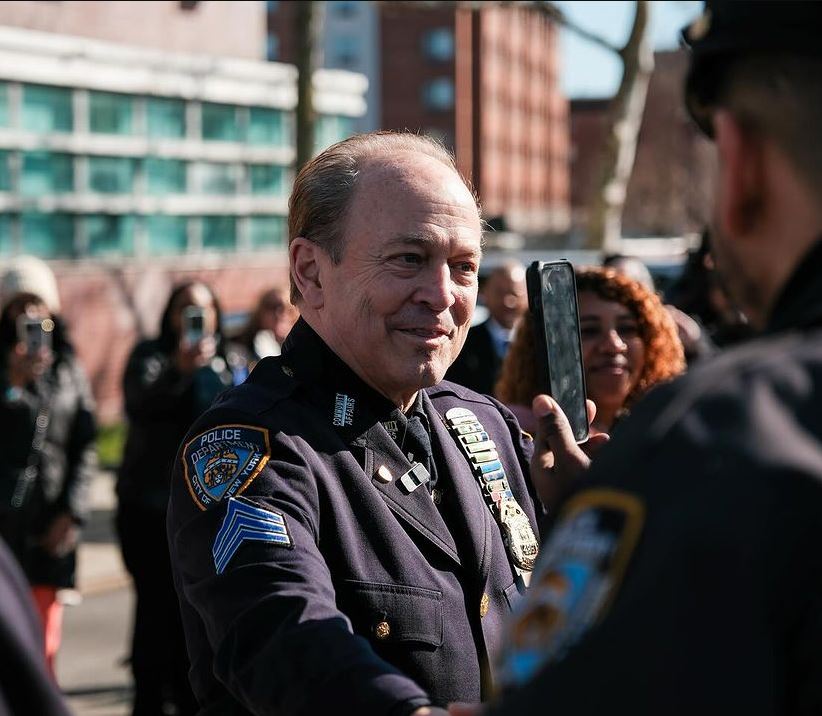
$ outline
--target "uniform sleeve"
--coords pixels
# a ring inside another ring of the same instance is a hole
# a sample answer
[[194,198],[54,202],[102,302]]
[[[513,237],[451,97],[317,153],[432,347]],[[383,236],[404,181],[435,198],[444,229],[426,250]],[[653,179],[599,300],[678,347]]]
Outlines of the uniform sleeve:
[[338,610],[330,572],[318,546],[319,498],[310,460],[310,450],[281,434],[263,436],[271,441],[267,463],[255,478],[240,477],[237,490],[232,480],[217,504],[207,504],[208,496],[198,493],[192,482],[214,483],[213,473],[200,479],[196,461],[246,459],[244,453],[225,442],[212,452],[213,426],[240,425],[233,437],[244,437],[249,445],[259,439],[245,416],[211,412],[194,427],[177,461],[173,477],[169,525],[171,551],[182,601],[191,605],[201,621],[213,656],[213,675],[253,714],[305,714],[337,712],[343,704],[347,712],[399,716],[430,702],[420,687],[376,655],[366,640],[353,634],[348,619]]

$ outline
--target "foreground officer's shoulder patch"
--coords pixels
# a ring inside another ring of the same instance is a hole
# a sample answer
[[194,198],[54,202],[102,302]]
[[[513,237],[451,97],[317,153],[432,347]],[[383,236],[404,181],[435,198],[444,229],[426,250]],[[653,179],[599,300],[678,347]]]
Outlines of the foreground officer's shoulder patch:
[[264,428],[239,424],[226,424],[210,428],[198,434],[185,445],[182,458],[186,483],[193,499],[200,509],[205,510],[227,498],[241,494],[263,469],[271,454],[268,431]]
[[513,628],[503,658],[503,682],[508,686],[516,686],[528,680],[547,663],[561,659],[567,650],[592,626],[603,618],[617,591],[642,529],[645,511],[642,501],[632,494],[608,489],[595,489],[582,492],[569,502],[541,552],[524,604],[515,616]]
[[275,510],[261,507],[241,498],[229,498],[222,524],[216,536],[212,551],[216,573],[221,575],[240,546],[247,541],[265,542],[285,547],[291,547],[292,543],[283,515]]

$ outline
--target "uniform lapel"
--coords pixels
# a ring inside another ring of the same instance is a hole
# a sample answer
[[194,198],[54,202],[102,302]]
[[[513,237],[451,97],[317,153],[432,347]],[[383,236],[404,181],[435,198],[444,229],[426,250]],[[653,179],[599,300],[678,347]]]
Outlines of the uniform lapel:
[[479,572],[481,582],[485,582],[489,570],[492,545],[492,530],[494,526],[490,512],[486,506],[475,477],[466,458],[459,449],[428,395],[423,393],[423,403],[430,420],[433,443],[441,449],[442,459],[437,462],[447,473],[450,484],[447,488],[451,494],[448,499],[453,500],[455,516],[460,522],[459,527],[467,536],[470,542],[472,562]]
[[412,467],[404,455],[380,422],[375,422],[357,441],[366,449],[366,464],[370,463],[375,471],[381,467],[387,469],[394,478],[391,482],[385,483],[376,478],[371,481],[392,511],[409,526],[459,565],[460,560],[454,539],[434,504],[424,484],[408,494],[400,485],[399,478]]

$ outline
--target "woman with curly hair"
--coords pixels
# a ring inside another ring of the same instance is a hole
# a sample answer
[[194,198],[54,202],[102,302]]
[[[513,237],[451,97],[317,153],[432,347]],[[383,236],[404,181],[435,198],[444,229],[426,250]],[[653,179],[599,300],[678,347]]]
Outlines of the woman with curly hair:
[[[586,268],[576,270],[583,363],[588,397],[596,403],[597,411],[592,427],[592,432],[609,432],[615,424],[648,389],[681,373],[685,367],[683,349],[673,320],[657,296],[638,283],[609,269]],[[497,398],[513,408],[525,429],[534,428],[535,422],[529,407],[537,391],[533,330],[530,319],[525,316],[521,321],[511,347],[506,357],[495,392]]]

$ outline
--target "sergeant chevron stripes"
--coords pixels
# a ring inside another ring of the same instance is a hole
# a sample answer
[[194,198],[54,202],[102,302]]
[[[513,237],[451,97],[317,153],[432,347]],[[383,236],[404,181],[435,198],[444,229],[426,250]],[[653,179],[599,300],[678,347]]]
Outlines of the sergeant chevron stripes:
[[285,546],[291,546],[291,540],[287,530],[283,516],[277,513],[253,506],[236,498],[230,498],[222,524],[216,536],[212,552],[217,573],[221,575],[243,541],[263,541]]

